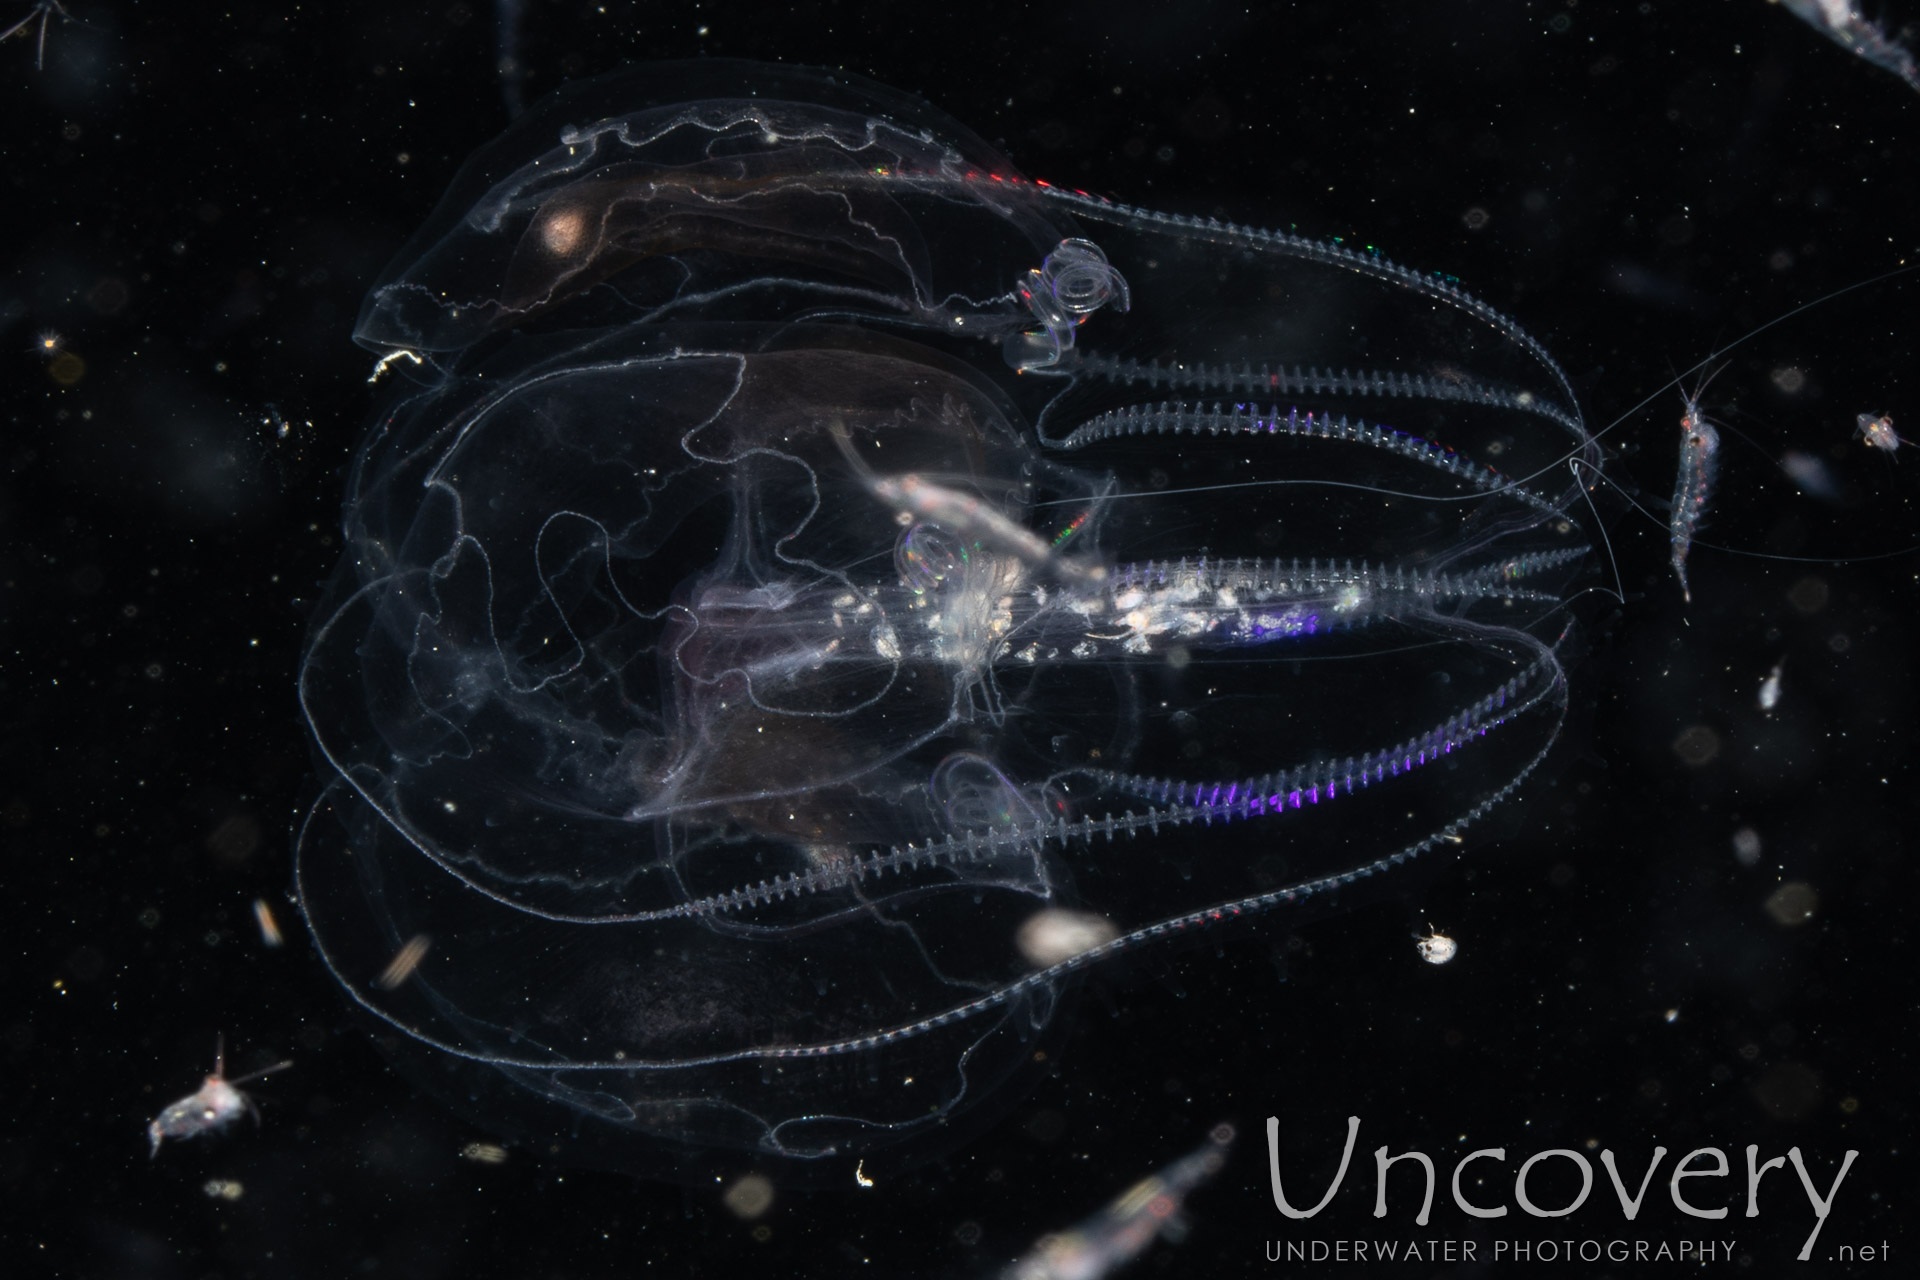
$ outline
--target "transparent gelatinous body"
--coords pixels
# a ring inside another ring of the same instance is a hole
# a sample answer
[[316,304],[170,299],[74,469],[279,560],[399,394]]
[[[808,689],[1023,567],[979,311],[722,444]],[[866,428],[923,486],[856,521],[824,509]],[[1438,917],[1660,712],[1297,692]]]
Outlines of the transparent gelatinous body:
[[[356,337],[376,352],[418,354],[422,376],[377,418],[346,495],[346,561],[315,626],[299,692],[333,782],[306,824],[298,885],[313,932],[340,982],[497,1124],[549,1108],[556,1125],[671,1154],[713,1147],[796,1159],[884,1152],[1009,1097],[1077,972],[1109,956],[1291,905],[1437,850],[1517,789],[1554,741],[1565,699],[1562,595],[1590,556],[1566,457],[1601,462],[1557,366],[1519,327],[1449,283],[1337,245],[1129,208],[1028,180],[927,106],[824,73],[708,63],[645,70],[551,102],[468,165],[432,222],[367,299]],[[374,981],[405,941],[432,942],[404,984]]]

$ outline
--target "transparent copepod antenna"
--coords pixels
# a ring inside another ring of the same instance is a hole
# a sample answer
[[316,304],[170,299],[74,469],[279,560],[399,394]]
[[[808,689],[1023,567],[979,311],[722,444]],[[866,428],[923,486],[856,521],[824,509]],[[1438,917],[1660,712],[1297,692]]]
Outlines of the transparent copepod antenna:
[[[429,351],[443,376],[390,402],[362,447],[344,507],[348,552],[310,641],[299,689],[330,784],[299,841],[298,890],[323,954],[348,993],[488,1123],[590,1129],[632,1143],[636,1168],[715,1148],[799,1162],[910,1149],[1006,1106],[1059,1019],[1072,974],[1112,954],[1315,899],[1460,839],[1540,765],[1561,725],[1566,588],[1592,560],[1565,455],[1601,462],[1558,366],[1519,326],[1448,283],[1339,246],[1131,209],[1031,182],[929,110],[854,81],[781,72],[788,97],[683,101],[495,145],[518,158],[454,193],[362,311],[362,342]],[[404,983],[376,981],[397,950],[424,935],[427,955]]]

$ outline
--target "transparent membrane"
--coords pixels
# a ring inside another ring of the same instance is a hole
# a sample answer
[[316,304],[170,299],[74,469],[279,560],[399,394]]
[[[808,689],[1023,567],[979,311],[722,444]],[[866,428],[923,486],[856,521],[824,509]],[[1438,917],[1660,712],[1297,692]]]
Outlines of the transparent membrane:
[[[1444,281],[1341,246],[1130,208],[1030,181],[930,107],[842,77],[726,63],[641,71],[555,100],[475,159],[367,301],[355,336],[376,353],[414,352],[420,372],[373,423],[343,509],[347,554],[311,637],[299,691],[331,780],[299,842],[298,891],[325,959],[351,996],[496,1125],[595,1132],[637,1169],[715,1148],[801,1162],[908,1145],[1013,1097],[1077,973],[1105,958],[1302,902],[1452,844],[1539,765],[1562,720],[1564,595],[1593,558],[1566,456],[1601,462],[1558,367],[1517,325]],[[1085,950],[1039,953],[1019,941],[1051,912],[1084,926]],[[425,934],[427,958],[393,990],[375,980],[401,945]]]

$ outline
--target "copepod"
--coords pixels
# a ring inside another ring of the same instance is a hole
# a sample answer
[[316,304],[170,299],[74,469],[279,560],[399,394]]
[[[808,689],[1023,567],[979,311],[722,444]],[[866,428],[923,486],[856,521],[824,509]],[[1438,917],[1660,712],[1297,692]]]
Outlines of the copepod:
[[224,1129],[243,1113],[250,1114],[259,1122],[259,1112],[251,1100],[237,1085],[292,1066],[292,1060],[285,1060],[231,1080],[224,1076],[224,1039],[222,1035],[217,1043],[215,1068],[196,1092],[169,1105],[147,1127],[151,1144],[150,1157],[156,1157],[163,1141],[169,1138],[183,1139]]
[[1685,565],[1695,534],[1703,520],[1711,497],[1718,467],[1719,437],[1717,429],[1706,419],[1699,406],[1699,397],[1706,389],[1704,381],[1692,396],[1683,395],[1679,465],[1670,514],[1671,562],[1683,591],[1683,598],[1690,603],[1691,598]]

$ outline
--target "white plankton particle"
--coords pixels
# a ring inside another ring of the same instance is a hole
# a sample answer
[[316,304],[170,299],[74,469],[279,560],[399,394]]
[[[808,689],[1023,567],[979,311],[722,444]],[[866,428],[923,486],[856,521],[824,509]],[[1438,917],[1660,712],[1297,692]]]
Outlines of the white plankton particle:
[[408,940],[393,957],[384,971],[374,979],[375,984],[385,991],[395,991],[408,980],[427,955],[430,945],[430,936],[418,933]]
[[284,937],[268,903],[263,898],[255,898],[252,903],[252,909],[263,944],[269,948],[277,948],[283,945]]
[[1022,955],[1037,968],[1047,968],[1112,941],[1118,936],[1118,929],[1106,917],[1093,913],[1049,908],[1036,914],[1022,924],[1015,940]]

